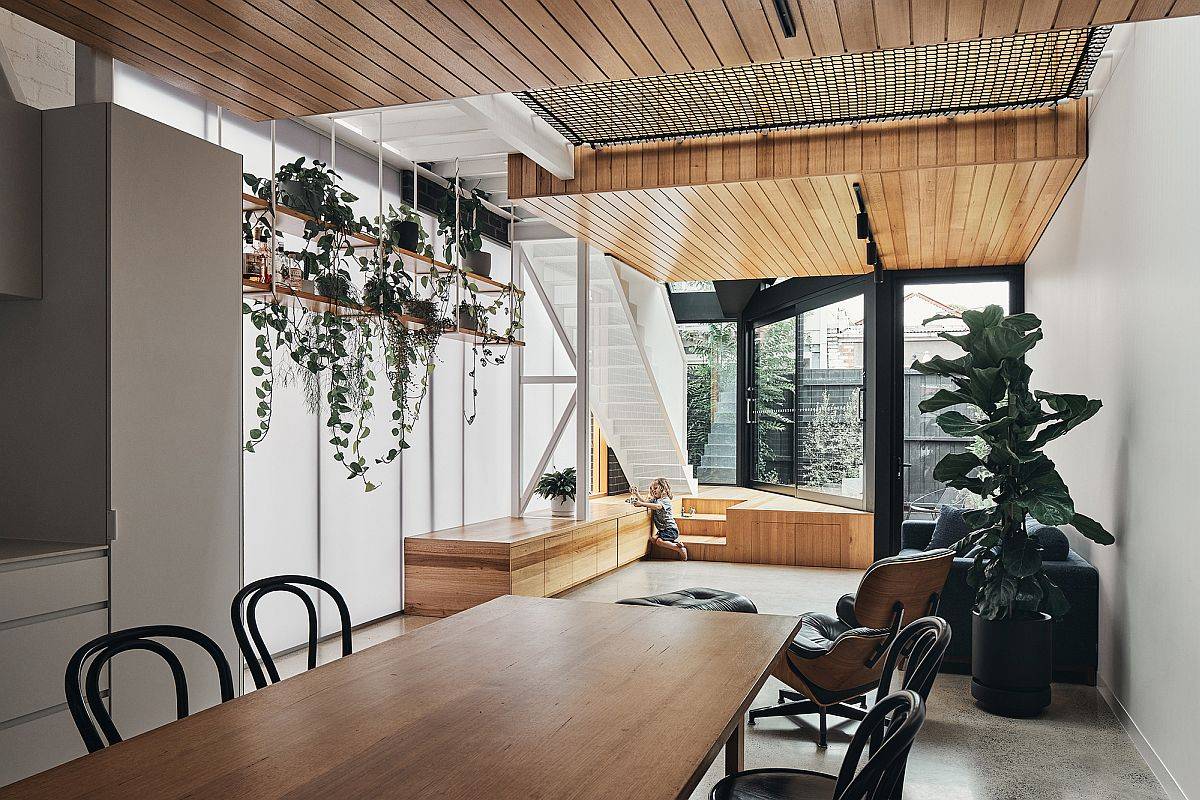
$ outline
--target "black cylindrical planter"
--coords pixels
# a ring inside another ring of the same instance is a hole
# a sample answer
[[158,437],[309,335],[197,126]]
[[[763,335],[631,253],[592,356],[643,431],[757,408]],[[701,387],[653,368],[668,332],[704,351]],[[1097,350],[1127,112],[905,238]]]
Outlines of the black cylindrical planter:
[[285,197],[286,203],[280,202],[295,210],[314,217],[318,215],[318,211],[323,199],[321,193],[306,185],[302,181],[290,180],[279,181],[278,188]]
[[416,252],[419,242],[419,223],[409,220],[405,220],[394,223],[394,234],[396,238],[396,244],[399,248],[410,251]]
[[484,277],[490,277],[491,269],[491,254],[483,251],[474,251],[466,256],[463,260],[464,269],[469,273],[475,274]]
[[990,621],[973,612],[972,671],[972,695],[982,709],[995,714],[1012,717],[1036,716],[1050,703],[1052,671],[1052,621],[1049,615],[1042,613],[1019,618]]

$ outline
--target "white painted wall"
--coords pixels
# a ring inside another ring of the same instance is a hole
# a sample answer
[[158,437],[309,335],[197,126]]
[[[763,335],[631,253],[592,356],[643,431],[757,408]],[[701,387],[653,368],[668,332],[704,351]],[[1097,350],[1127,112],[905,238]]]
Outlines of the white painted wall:
[[[447,339],[438,346],[439,364],[409,448],[397,464],[371,469],[378,490],[365,494],[359,481],[346,479],[345,468],[334,460],[322,419],[307,412],[299,386],[277,387],[271,433],[255,454],[245,455],[245,580],[291,572],[321,576],[344,593],[355,625],[397,612],[402,608],[402,536],[508,515],[512,464],[510,435],[511,371],[507,365],[478,369],[479,407],[474,425],[467,426],[463,417],[470,398],[465,373],[471,350],[462,342]],[[162,83],[130,66],[117,64],[114,91],[117,103],[212,141],[218,138],[216,108],[200,99]],[[219,126],[222,145],[243,154],[245,171],[263,177],[271,175],[270,123],[251,123],[226,111]],[[338,145],[332,162],[347,190],[360,198],[352,204],[357,215],[374,217],[380,208],[377,159]],[[273,651],[299,644],[307,633],[301,604],[293,597],[279,595],[262,601],[259,620]],[[302,156],[331,162],[329,138],[294,122],[276,123],[276,166]],[[510,276],[509,250],[484,242],[493,257],[493,275],[503,281]],[[383,206],[399,203],[399,173],[385,165]],[[389,426],[378,425],[369,459],[386,452]],[[322,633],[336,631],[337,615],[331,603],[322,601]],[[243,359],[253,362],[255,329],[244,319]],[[248,415],[256,402],[253,381],[242,385]],[[391,395],[379,369],[378,406]],[[436,222],[425,215],[426,231],[433,234]],[[251,427],[256,420],[251,414],[243,421]]]
[[74,105],[74,41],[49,30],[5,9],[0,8],[0,44],[7,54],[7,60],[18,81],[25,102],[35,108],[48,109]]
[[1200,122],[1200,18],[1137,24],[1125,53],[1089,122],[1089,158],[1027,264],[1026,307],[1043,318],[1046,338],[1032,353],[1035,382],[1047,390],[1084,393],[1105,401],[1098,416],[1050,448],[1081,511],[1108,524],[1118,543],[1105,549],[1074,537],[1073,545],[1101,570],[1100,676],[1131,720],[1134,737],[1166,786],[1200,798],[1200,764],[1195,757],[1200,700],[1193,679],[1200,652],[1194,621],[1200,616],[1200,583],[1195,566],[1200,554],[1194,501],[1196,477],[1200,472],[1200,430],[1194,418],[1200,387],[1194,346],[1200,338],[1200,280],[1196,252],[1196,190],[1200,169],[1196,131]]

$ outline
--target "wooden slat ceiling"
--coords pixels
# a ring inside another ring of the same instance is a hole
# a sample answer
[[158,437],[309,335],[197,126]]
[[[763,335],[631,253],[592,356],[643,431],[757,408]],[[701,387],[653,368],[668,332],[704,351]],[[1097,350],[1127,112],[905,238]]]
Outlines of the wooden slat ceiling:
[[465,96],[701,70],[759,62],[885,49],[1137,20],[1200,14],[1200,0],[789,0],[798,29],[796,37],[784,38],[771,0],[304,0],[0,0],[1,6],[251,119],[281,118]]
[[902,269],[1023,263],[1086,157],[1086,100],[1052,107],[839,128],[622,146],[602,149],[576,148],[576,179],[561,182],[519,154],[509,157],[509,196],[566,231],[584,238],[658,280],[692,280],[866,273],[864,243],[856,239],[853,183],[861,183],[885,269]]

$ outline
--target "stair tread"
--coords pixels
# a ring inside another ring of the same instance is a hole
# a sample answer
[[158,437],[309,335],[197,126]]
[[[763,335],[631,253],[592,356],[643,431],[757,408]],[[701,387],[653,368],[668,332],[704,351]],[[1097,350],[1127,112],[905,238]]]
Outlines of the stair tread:
[[702,513],[696,513],[687,516],[681,515],[675,518],[677,522],[688,520],[694,520],[717,521],[724,522],[728,519],[725,514]]
[[727,537],[722,536],[696,535],[681,534],[679,538],[679,542],[686,545],[691,544],[700,545],[723,546],[727,545]]

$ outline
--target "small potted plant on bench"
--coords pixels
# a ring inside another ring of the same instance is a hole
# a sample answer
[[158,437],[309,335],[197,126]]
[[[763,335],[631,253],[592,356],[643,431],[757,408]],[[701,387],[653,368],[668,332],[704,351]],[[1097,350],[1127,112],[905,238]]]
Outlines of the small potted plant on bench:
[[543,474],[539,479],[535,489],[537,495],[551,501],[551,513],[555,516],[569,517],[574,515],[574,510],[576,494],[576,470],[573,466],[560,471],[552,470]]

